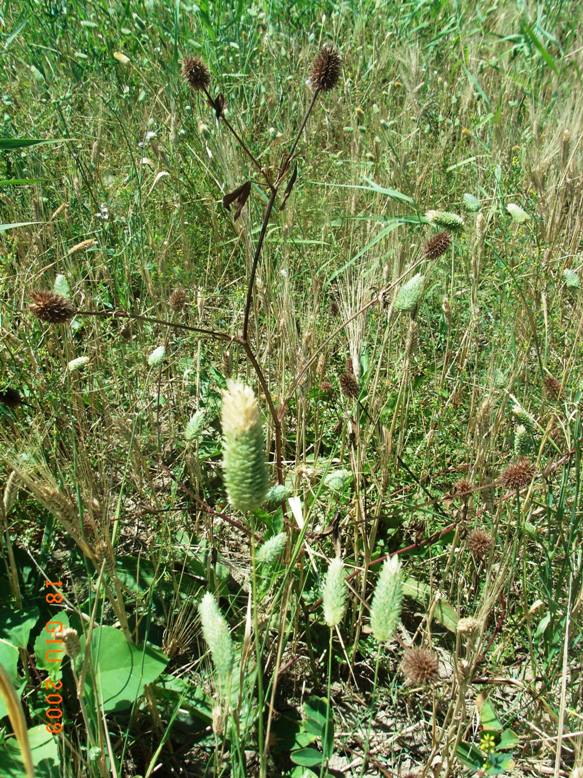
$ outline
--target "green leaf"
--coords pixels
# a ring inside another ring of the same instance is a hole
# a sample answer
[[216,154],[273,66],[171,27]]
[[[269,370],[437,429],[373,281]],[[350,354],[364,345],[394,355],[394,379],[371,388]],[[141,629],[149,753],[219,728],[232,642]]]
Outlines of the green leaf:
[[[407,578],[403,584],[403,594],[413,599],[425,607],[429,605],[432,595],[432,591],[429,586],[412,578]],[[459,617],[455,609],[445,599],[440,599],[437,603],[434,612],[435,619],[451,632],[455,633],[457,629],[457,625]]]
[[551,68],[554,72],[558,72],[558,68],[555,60],[548,51],[534,31],[533,26],[529,25],[525,20],[522,20],[521,25],[521,31],[534,47],[540,55],[547,66]]
[[291,778],[313,778],[318,775],[311,770],[304,767],[295,767],[291,773]]
[[12,179],[0,179],[0,187],[13,186],[24,186],[34,184],[39,182],[43,179],[31,178],[14,178]]
[[[337,270],[326,280],[329,284],[345,271],[379,242],[400,226],[406,223],[411,223],[411,217],[391,217],[385,221],[385,225],[373,238],[342,266]],[[420,220],[415,217],[414,223],[420,223]],[[321,269],[323,269],[330,263],[328,262],[323,265]]]
[[[16,688],[18,683],[17,668],[19,656],[17,647],[4,639],[0,639],[0,664],[7,674],[10,681]],[[7,708],[3,697],[0,696],[0,720],[7,714]]]
[[21,138],[0,138],[0,151],[5,151],[32,146],[53,144],[63,142],[70,140],[65,138],[57,139],[49,139],[47,140],[43,139]]
[[33,221],[28,222],[4,224],[0,224],[0,233],[5,232],[9,230],[17,228],[32,225],[39,224],[42,222]]
[[0,608],[0,638],[4,638],[18,648],[27,648],[31,631],[37,623],[39,618],[39,609],[35,606],[21,612],[6,608]]
[[[158,648],[148,644],[141,648],[129,643],[121,631],[109,626],[101,626],[94,631],[91,641],[91,655],[98,694],[105,712],[122,710],[131,706],[143,692],[145,686],[155,680],[165,668],[169,660]],[[86,681],[86,692],[90,697],[93,693],[93,681],[89,676]],[[79,666],[84,659],[85,639],[81,639],[81,653],[78,659]]]
[[506,750],[514,748],[518,745],[519,739],[516,733],[509,729],[505,729],[502,733],[497,748],[499,750]]
[[456,757],[466,766],[475,769],[481,768],[484,758],[481,751],[477,747],[462,742],[456,749]]
[[301,766],[308,767],[316,766],[321,764],[323,758],[323,754],[315,749],[311,748],[303,748],[291,752],[290,757],[293,763]]
[[501,723],[497,717],[495,710],[491,702],[487,698],[478,697],[476,704],[479,714],[481,726],[484,730],[490,732],[501,732],[503,728]]
[[[34,642],[34,649],[37,667],[46,670],[52,674],[56,671],[60,674],[60,664],[64,656],[62,644],[49,643],[59,637],[58,633],[70,626],[69,622],[69,618],[65,610],[51,616],[50,622],[45,623],[41,632]],[[59,661],[50,661],[51,659]]]
[[[59,767],[60,759],[57,738],[46,730],[45,725],[40,725],[28,730],[28,737],[31,749],[33,763],[35,768],[35,778],[58,778],[61,774]],[[6,740],[0,749],[0,775],[4,778],[27,778],[20,754],[20,749],[14,737]]]
[[313,696],[309,698],[304,704],[305,728],[306,732],[321,737],[323,736],[327,715],[327,704],[325,699]]

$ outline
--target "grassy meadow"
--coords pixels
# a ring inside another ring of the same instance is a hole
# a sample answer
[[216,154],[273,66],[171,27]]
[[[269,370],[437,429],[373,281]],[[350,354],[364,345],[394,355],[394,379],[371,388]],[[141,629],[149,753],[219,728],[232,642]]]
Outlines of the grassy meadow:
[[579,2],[567,1],[347,0],[342,2],[206,0],[3,0],[0,20],[0,778],[230,778],[529,776],[583,778],[582,368],[583,364],[583,16]]

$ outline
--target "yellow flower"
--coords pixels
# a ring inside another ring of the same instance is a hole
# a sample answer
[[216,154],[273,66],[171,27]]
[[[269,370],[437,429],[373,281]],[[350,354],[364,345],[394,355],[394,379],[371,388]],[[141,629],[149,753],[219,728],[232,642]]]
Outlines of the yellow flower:
[[484,754],[488,754],[494,751],[496,747],[495,740],[494,736],[490,734],[485,734],[481,737],[480,744],[480,749]]

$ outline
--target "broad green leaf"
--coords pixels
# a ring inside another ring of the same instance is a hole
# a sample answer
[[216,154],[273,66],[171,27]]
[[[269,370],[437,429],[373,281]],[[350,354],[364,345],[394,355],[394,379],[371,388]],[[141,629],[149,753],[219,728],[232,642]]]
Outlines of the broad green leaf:
[[310,697],[304,704],[305,730],[309,733],[313,734],[319,737],[323,737],[327,714],[327,704],[325,699],[317,697]]
[[298,766],[293,769],[291,773],[291,778],[314,778],[315,775],[317,777],[317,773],[307,768]]
[[36,606],[23,611],[17,611],[12,609],[4,608],[0,608],[0,638],[4,638],[18,648],[27,648],[30,634],[39,619],[39,613]]
[[461,743],[456,749],[456,757],[466,766],[475,769],[480,768],[484,761],[483,753],[475,746],[464,743]]
[[311,748],[303,748],[291,752],[290,757],[293,763],[301,766],[308,767],[316,766],[321,764],[323,756],[323,754],[315,749]]
[[519,739],[516,733],[509,729],[505,729],[502,733],[497,748],[499,750],[506,750],[514,748],[518,745]]
[[[5,639],[0,639],[0,664],[6,673],[9,679],[16,689],[17,683],[17,669],[19,654],[17,647],[13,645]],[[7,708],[3,698],[0,695],[0,720],[7,714]]]
[[[35,772],[35,778],[57,778],[61,775],[59,750],[57,737],[46,731],[45,725],[39,725],[28,730],[28,735]],[[9,738],[0,748],[0,775],[4,778],[27,778],[20,754],[20,749],[15,738]]]
[[497,717],[495,710],[491,702],[486,698],[479,696],[476,701],[476,706],[478,710],[481,724],[484,730],[490,732],[500,732],[503,728],[501,723]]
[[[51,616],[50,621],[45,624],[41,632],[36,639],[34,644],[34,648],[37,667],[46,670],[52,674],[56,671],[60,671],[60,664],[65,655],[62,649],[62,644],[48,642],[58,639],[58,633],[70,626],[69,622],[69,618],[65,610]],[[52,659],[57,661],[49,661]]]
[[[412,578],[407,578],[403,584],[403,594],[413,599],[423,606],[427,607],[431,601],[432,591],[429,586]],[[459,617],[454,608],[445,599],[440,599],[435,607],[434,614],[435,619],[451,632],[455,633],[457,629],[457,625]]]
[[[145,686],[153,681],[162,673],[168,662],[168,658],[157,648],[148,644],[141,648],[129,643],[121,631],[109,626],[101,626],[94,631],[91,642],[91,655],[98,695],[103,704],[104,712],[115,711],[130,707],[143,692]],[[93,693],[93,684],[89,674],[86,683],[86,691],[90,697]],[[84,659],[85,638],[82,638],[79,663]]]

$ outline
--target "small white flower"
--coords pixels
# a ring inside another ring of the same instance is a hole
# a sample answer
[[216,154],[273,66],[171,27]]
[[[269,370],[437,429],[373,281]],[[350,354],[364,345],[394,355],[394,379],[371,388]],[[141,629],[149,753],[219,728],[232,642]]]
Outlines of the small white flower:
[[85,356],[81,356],[72,360],[68,362],[67,366],[68,372],[73,372],[82,368],[90,362],[89,357]]
[[53,290],[55,294],[58,294],[68,299],[70,298],[70,288],[68,282],[66,278],[63,274],[57,274],[54,281]]
[[518,204],[514,203],[509,203],[505,206],[507,211],[516,223],[523,223],[527,221],[530,217]]
[[161,345],[153,350],[149,355],[147,360],[150,367],[155,367],[161,364],[165,358],[166,352],[165,346]]

